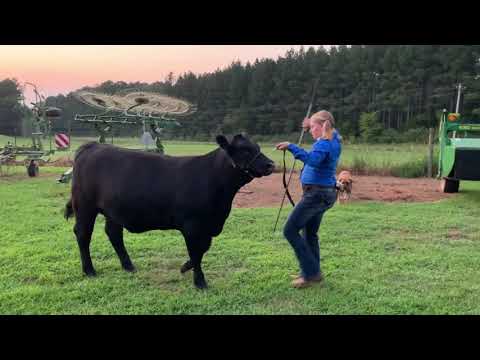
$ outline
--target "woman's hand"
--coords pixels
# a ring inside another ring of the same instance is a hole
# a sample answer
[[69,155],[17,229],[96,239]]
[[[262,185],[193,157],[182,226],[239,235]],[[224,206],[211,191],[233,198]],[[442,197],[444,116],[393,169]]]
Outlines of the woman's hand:
[[303,120],[302,127],[304,130],[308,130],[310,127],[310,119],[308,118],[306,118]]
[[281,142],[276,145],[276,149],[279,150],[287,150],[287,148],[290,143],[288,142]]

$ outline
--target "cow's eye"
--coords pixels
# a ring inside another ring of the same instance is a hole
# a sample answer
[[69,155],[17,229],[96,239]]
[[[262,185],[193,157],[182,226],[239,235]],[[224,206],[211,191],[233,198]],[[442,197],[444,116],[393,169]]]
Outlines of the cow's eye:
[[251,151],[249,150],[244,150],[242,153],[246,156],[251,156]]

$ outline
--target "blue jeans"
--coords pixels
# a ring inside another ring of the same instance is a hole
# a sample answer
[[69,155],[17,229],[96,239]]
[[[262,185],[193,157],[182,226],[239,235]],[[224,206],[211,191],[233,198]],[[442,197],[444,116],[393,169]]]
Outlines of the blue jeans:
[[[309,187],[308,185],[304,187],[303,199],[297,204],[287,220],[284,229],[284,235],[292,247],[299,262],[301,270],[301,274],[306,280],[321,273],[320,264],[320,254],[318,232],[322,218],[325,212],[333,206],[336,200],[336,192],[335,188],[329,188]],[[299,233],[303,228],[303,236]]]

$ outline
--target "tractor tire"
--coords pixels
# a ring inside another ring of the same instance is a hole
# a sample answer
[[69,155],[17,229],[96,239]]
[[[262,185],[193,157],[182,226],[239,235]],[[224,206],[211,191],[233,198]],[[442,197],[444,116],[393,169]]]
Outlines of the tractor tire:
[[39,175],[39,165],[34,162],[32,162],[27,168],[27,173],[29,177],[35,177]]
[[445,193],[457,193],[459,189],[459,185],[460,181],[458,180],[453,180],[445,179],[445,178],[441,180],[441,191]]

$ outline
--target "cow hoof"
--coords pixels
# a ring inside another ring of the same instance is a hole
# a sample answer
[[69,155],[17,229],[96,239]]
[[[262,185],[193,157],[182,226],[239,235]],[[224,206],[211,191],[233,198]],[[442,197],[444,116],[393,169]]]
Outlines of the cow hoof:
[[182,274],[192,269],[193,267],[193,266],[191,262],[192,261],[188,261],[184,263],[181,268],[180,271]]
[[123,268],[125,271],[133,273],[136,272],[136,269],[134,265],[130,264],[131,265],[123,266]]
[[194,281],[194,285],[195,285],[197,289],[203,290],[208,288],[207,282],[204,279],[200,280]]
[[88,277],[96,277],[97,273],[96,274],[95,270],[90,270],[92,271],[85,272],[85,275]]
[[195,284],[196,288],[200,290],[206,290],[208,287],[207,283],[205,282],[202,284]]

